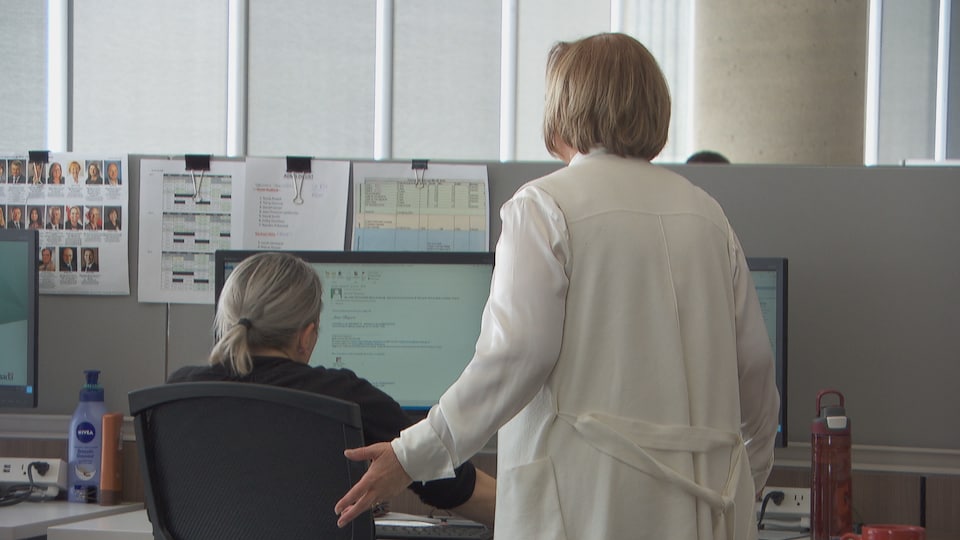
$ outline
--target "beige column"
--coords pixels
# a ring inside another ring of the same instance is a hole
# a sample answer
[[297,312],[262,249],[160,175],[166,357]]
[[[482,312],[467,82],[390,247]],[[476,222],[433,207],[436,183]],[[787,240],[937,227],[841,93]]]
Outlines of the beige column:
[[696,10],[693,104],[694,150],[709,149],[721,152],[734,163],[774,163],[851,165],[862,164],[863,154],[868,8],[868,0],[698,0]]

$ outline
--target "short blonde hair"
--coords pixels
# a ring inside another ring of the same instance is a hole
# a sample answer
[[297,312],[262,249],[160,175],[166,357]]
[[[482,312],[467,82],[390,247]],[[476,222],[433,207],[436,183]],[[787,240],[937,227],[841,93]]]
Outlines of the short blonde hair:
[[560,42],[551,49],[548,60],[543,133],[547,151],[559,158],[558,143],[563,143],[582,153],[599,146],[616,155],[650,160],[657,156],[666,144],[670,118],[671,100],[666,80],[654,57],[641,43],[628,35],[616,33],[603,33],[568,43]]
[[312,323],[318,323],[322,306],[322,287],[317,273],[303,260],[290,254],[265,252],[256,254],[242,261],[229,275],[221,292],[214,321],[215,345],[209,357],[210,364],[224,364],[237,374],[246,376],[252,369],[251,348],[263,347],[285,349],[293,345],[298,332]]

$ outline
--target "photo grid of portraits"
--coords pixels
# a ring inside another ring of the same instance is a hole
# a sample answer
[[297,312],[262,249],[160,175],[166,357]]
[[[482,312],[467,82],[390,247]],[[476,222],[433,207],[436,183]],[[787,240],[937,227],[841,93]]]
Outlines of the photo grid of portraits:
[[38,230],[40,247],[37,264],[40,280],[40,292],[46,294],[129,294],[127,233],[124,222],[130,196],[123,176],[128,164],[127,157],[81,155],[74,153],[49,153],[46,161],[32,161],[25,156],[0,156],[0,228]]

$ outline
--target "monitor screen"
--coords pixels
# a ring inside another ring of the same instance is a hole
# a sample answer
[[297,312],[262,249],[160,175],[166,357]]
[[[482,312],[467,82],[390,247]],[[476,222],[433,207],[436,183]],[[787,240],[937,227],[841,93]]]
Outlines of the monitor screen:
[[781,398],[779,425],[776,443],[777,447],[785,447],[787,443],[787,275],[787,260],[783,258],[747,258],[748,264],[760,304],[775,359],[776,384]]
[[[307,261],[320,276],[324,294],[318,341],[310,361],[311,365],[350,369],[388,394],[407,410],[425,410],[437,403],[441,395],[456,379],[473,356],[480,331],[481,316],[488,297],[494,261],[492,253],[382,252],[291,252]],[[256,251],[216,251],[215,291],[217,300],[228,273],[241,261]]]
[[0,310],[0,408],[33,408],[37,406],[38,265],[38,232],[34,230],[10,230],[0,230]]

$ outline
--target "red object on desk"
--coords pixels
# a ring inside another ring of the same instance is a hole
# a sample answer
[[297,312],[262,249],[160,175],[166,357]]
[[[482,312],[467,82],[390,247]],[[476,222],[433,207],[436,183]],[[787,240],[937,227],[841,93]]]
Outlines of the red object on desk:
[[[851,425],[844,408],[844,396],[836,390],[822,390],[817,395],[816,403],[818,416],[814,419],[811,428],[812,466],[811,508],[811,540],[832,540],[853,531],[852,516]],[[839,396],[839,405],[822,406],[821,402],[822,398],[831,394]]]

